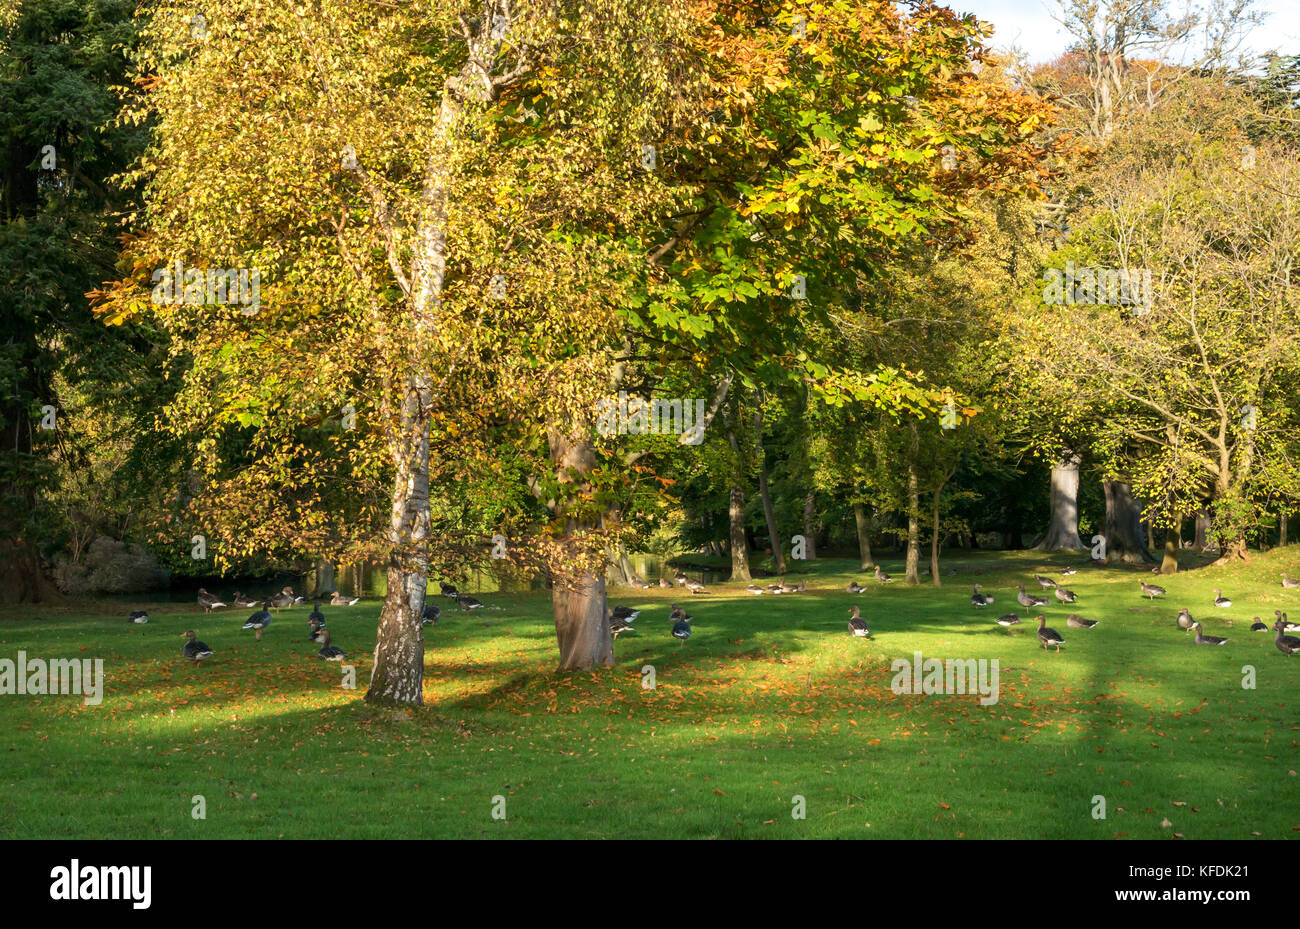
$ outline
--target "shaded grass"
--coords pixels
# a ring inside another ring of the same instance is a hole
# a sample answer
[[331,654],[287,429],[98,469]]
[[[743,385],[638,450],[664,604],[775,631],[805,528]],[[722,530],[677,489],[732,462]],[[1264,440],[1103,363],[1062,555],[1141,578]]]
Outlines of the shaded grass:
[[[1067,581],[1054,572],[1082,557],[982,553],[945,561],[944,587],[875,586],[845,562],[817,561],[803,595],[750,597],[737,583],[694,598],[681,591],[624,591],[614,600],[643,608],[637,630],[616,642],[617,667],[589,675],[556,674],[549,601],[544,594],[512,594],[469,616],[447,609],[441,626],[426,630],[426,709],[406,713],[364,705],[378,603],[326,610],[336,643],[350,652],[361,690],[342,690],[340,667],[314,660],[303,609],[284,611],[259,643],[240,629],[246,610],[204,616],[174,605],[150,606],[150,625],[129,626],[120,605],[84,604],[0,612],[0,657],[103,657],[108,681],[101,707],[72,696],[0,696],[0,834],[9,837],[739,837],[1013,838],[1295,837],[1300,821],[1297,691],[1300,663],[1275,651],[1270,634],[1248,632],[1250,617],[1300,602],[1300,591],[1282,591],[1277,576],[1300,560],[1284,548],[1231,569],[1206,568],[1158,580],[1171,594],[1151,604],[1137,592],[1148,571],[1086,567]],[[919,650],[927,657],[1000,659],[1000,701],[985,708],[976,696],[894,695],[890,662]],[[1040,649],[1031,624],[1005,631],[991,621],[1016,605],[1014,584],[1036,572],[1053,574],[1081,595],[1078,605],[1043,610],[1067,641],[1060,655]],[[1198,648],[1173,622],[1183,604],[1228,645]],[[192,627],[218,654],[197,668],[180,659],[181,632]],[[682,647],[669,635],[668,605],[688,600],[696,634]],[[860,603],[875,637],[856,641],[847,634],[847,609]],[[975,580],[997,601],[978,613],[967,602]],[[1091,631],[1066,628],[1070,611],[1102,622]],[[1237,601],[1230,611],[1211,606],[1214,586]],[[857,598],[842,591],[855,575],[872,587]],[[206,820],[190,816],[195,795],[206,798]],[[1257,689],[1242,689],[1245,665],[1256,668]],[[790,816],[796,795],[806,800],[807,819]],[[506,820],[491,818],[496,796],[505,797]],[[1097,795],[1105,797],[1107,819],[1090,815]],[[645,665],[654,666],[657,687],[641,687]]]

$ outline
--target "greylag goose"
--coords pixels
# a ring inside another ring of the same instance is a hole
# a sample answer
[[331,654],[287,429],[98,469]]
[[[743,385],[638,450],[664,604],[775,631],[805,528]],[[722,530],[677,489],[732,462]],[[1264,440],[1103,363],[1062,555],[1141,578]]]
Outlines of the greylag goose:
[[1194,622],[1193,627],[1196,631],[1195,642],[1199,645],[1207,645],[1220,646],[1225,644],[1227,640],[1226,638],[1210,635],[1203,635],[1200,622]]
[[659,587],[663,589],[672,589],[673,584],[666,579],[661,577],[659,580]]
[[1075,603],[1077,600],[1077,595],[1072,591],[1068,589],[1058,587],[1053,590],[1056,599],[1062,603]]
[[198,592],[197,601],[198,605],[204,609],[204,611],[209,613],[216,608],[221,608],[228,605],[217,598],[205,590],[207,589],[200,588]]
[[1140,581],[1141,592],[1151,600],[1158,596],[1164,596],[1167,592],[1164,588],[1157,585],[1149,584]]
[[680,611],[675,609],[670,619],[674,619],[671,633],[682,644],[691,636],[692,632],[690,624],[690,617]]
[[1214,594],[1215,592],[1214,606],[1222,608],[1229,608],[1233,605],[1231,600],[1222,596],[1220,589],[1215,589]]
[[1062,569],[1061,574],[1064,576],[1072,576],[1077,574],[1077,569],[1073,567],[1066,567]]
[[779,595],[784,593],[784,587],[782,582],[779,582],[769,585],[766,589],[768,593]]
[[689,590],[692,594],[707,593],[707,590],[704,584],[693,579],[687,579],[684,583],[685,588]]
[[269,606],[277,610],[292,607],[297,601],[293,591],[292,587],[286,586],[278,593],[272,596],[268,602]]
[[1034,578],[1043,590],[1055,588],[1059,585],[1055,581],[1049,578],[1034,574]]
[[316,639],[322,646],[318,652],[316,657],[323,660],[339,662],[346,660],[348,656],[339,648],[331,645],[331,635],[328,628],[322,628]]
[[1279,618],[1274,626],[1277,633],[1275,640],[1275,645],[1278,650],[1289,656],[1296,654],[1300,651],[1300,639],[1292,636],[1284,635],[1284,621]]
[[875,579],[881,583],[887,583],[893,580],[879,565],[875,565]]
[[994,621],[999,625],[1004,627],[1008,627],[1021,624],[1021,619],[1019,615],[1014,613],[1001,616]]
[[213,656],[212,650],[204,643],[196,639],[194,630],[188,630],[181,636],[187,639],[182,651],[183,657],[197,663]]
[[1256,616],[1253,619],[1250,631],[1268,631],[1268,626],[1260,620],[1260,617]]
[[1038,639],[1043,646],[1045,651],[1050,645],[1055,647],[1059,654],[1060,647],[1064,642],[1064,638],[1055,630],[1045,625],[1046,622],[1045,615],[1039,614],[1037,618],[1039,622],[1039,628],[1037,634]]
[[318,627],[325,626],[325,618],[320,609],[321,601],[317,600],[314,604],[312,613],[308,617],[309,622],[314,622]]
[[867,589],[853,580],[847,585],[845,589],[847,593],[856,594],[861,594]]
[[1300,579],[1290,579],[1285,571],[1282,575],[1282,587],[1287,589],[1300,588]]
[[612,613],[614,618],[626,620],[628,623],[634,622],[639,615],[640,610],[635,610],[629,607],[620,605],[613,608]]
[[1018,589],[1017,601],[1028,611],[1029,609],[1048,605],[1048,600],[1044,597],[1032,595],[1026,593],[1023,585],[1017,585]]
[[1190,613],[1186,608],[1180,610],[1177,619],[1177,624],[1180,629],[1189,630],[1194,626],[1195,622]]
[[981,608],[992,603],[993,599],[985,595],[981,591],[981,584],[974,584],[973,593],[970,598],[970,602],[973,607]]
[[1274,611],[1275,618],[1282,623],[1284,631],[1293,631],[1300,630],[1300,624],[1290,622],[1286,614],[1279,610]]
[[260,641],[262,637],[262,631],[271,624],[272,618],[269,608],[272,602],[266,601],[261,610],[251,615],[242,628],[246,630],[250,629],[254,630],[256,639]]
[[860,617],[860,607],[856,605],[850,609],[850,618],[848,624],[849,630],[854,637],[866,637],[870,636],[870,631],[865,620]]
[[679,586],[683,586],[688,579],[684,572],[682,572],[680,568],[674,568],[674,583]]
[[476,598],[468,595],[457,594],[454,598],[462,611],[466,611],[483,608],[483,603]]
[[618,615],[616,611],[612,610],[607,607],[606,611],[607,619],[609,623],[612,637],[616,639],[622,632],[633,630],[632,621],[636,614],[626,615]]
[[331,597],[331,605],[336,606],[349,606],[354,605],[359,601],[360,597],[348,597],[335,590]]
[[147,612],[142,610],[133,610],[128,617],[129,622],[136,624],[147,624],[149,621],[149,616]]
[[765,592],[763,587],[750,583],[752,584],[747,585],[745,589],[750,595],[761,595]]
[[782,592],[788,594],[800,592],[803,588],[794,584],[782,582]]
[[458,592],[457,588],[453,585],[444,582],[440,582],[440,590],[442,595],[451,599],[456,599]]
[[258,602],[236,590],[233,594],[232,599],[233,606],[240,608],[256,607]]
[[1081,617],[1076,614],[1070,614],[1067,618],[1067,627],[1080,628],[1084,629],[1091,628],[1098,624],[1098,621],[1086,619]]
[[441,614],[441,608],[435,604],[426,604],[422,611],[422,625],[437,625]]

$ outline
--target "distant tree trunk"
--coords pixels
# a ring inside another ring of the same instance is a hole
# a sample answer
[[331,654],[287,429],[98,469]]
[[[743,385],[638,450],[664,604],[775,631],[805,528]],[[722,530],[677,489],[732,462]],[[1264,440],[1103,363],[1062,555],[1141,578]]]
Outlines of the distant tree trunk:
[[932,531],[930,559],[930,568],[933,586],[937,587],[942,586],[940,574],[939,552],[940,544],[940,510],[942,486],[934,491],[931,510],[932,522],[931,527]]
[[1209,533],[1211,526],[1211,520],[1207,511],[1202,510],[1195,513],[1195,521],[1194,540],[1191,548],[1196,551],[1204,551],[1209,544]]
[[0,603],[43,603],[56,602],[62,599],[57,587],[47,578],[42,568],[37,547],[20,537],[0,540]]
[[868,570],[874,567],[872,556],[870,542],[870,527],[865,505],[858,502],[853,504],[858,543],[860,552],[860,570]]
[[759,470],[759,489],[770,541],[775,570],[778,575],[785,575],[786,565],[782,548],[782,541],[779,534],[769,488],[765,452],[762,442],[762,420],[761,411],[755,411],[754,420]]
[[815,506],[815,494],[810,489],[805,498],[803,512],[803,532],[805,539],[805,559],[810,560],[816,559],[815,530],[816,515]]
[[1078,532],[1078,494],[1080,477],[1079,472],[1080,459],[1074,452],[1065,450],[1052,468],[1050,495],[1050,523],[1046,534],[1036,548],[1043,551],[1080,550],[1086,548]]
[[1152,564],[1155,560],[1143,543],[1141,528],[1141,511],[1128,483],[1121,481],[1103,481],[1106,510],[1104,534],[1106,539],[1107,563],[1118,560],[1131,564]]
[[1280,514],[1279,529],[1279,547],[1288,545],[1288,522],[1286,513]]
[[309,589],[308,595],[312,597],[318,597],[323,593],[330,593],[336,589],[335,568],[333,564],[326,560],[322,559],[317,561]]
[[919,481],[916,464],[917,445],[917,429],[915,421],[912,425],[913,442],[908,461],[908,530],[906,556],[906,584],[919,585]]
[[730,533],[731,581],[748,581],[752,579],[749,563],[748,548],[745,529],[743,490],[735,486],[730,490],[729,511]]

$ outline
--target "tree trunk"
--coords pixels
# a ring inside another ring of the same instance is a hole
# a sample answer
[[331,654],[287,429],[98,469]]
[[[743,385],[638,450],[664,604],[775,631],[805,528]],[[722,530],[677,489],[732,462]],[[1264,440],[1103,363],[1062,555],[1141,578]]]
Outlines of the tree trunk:
[[1279,547],[1288,545],[1288,528],[1287,513],[1281,513],[1279,523]]
[[1191,548],[1196,551],[1205,551],[1209,542],[1208,534],[1211,527],[1211,520],[1208,512],[1202,510],[1195,513],[1195,519],[1194,540]]
[[[559,669],[588,671],[596,667],[609,667],[614,663],[611,631],[606,613],[606,589],[603,575],[590,566],[593,555],[581,549],[580,536],[595,525],[589,517],[573,513],[564,514],[564,504],[556,505],[564,519],[563,545],[568,548],[558,560],[559,567],[552,572],[552,592],[553,614],[560,657]],[[580,481],[579,494],[591,491],[585,480],[596,465],[596,451],[590,436],[590,424],[580,423],[572,436],[553,428],[548,435],[549,448],[556,477],[561,483]]]
[[1159,570],[1162,575],[1177,574],[1179,567],[1177,555],[1180,543],[1181,526],[1167,530],[1163,559]]
[[906,567],[905,582],[911,585],[919,585],[919,480],[915,461],[916,449],[916,426],[913,422],[913,446],[908,463],[908,531],[905,563]]
[[765,452],[762,442],[762,420],[760,411],[756,411],[754,415],[755,435],[759,468],[759,490],[770,541],[775,570],[778,576],[783,576],[787,570],[782,547],[782,541],[779,534],[769,488]]
[[805,539],[805,558],[813,561],[816,557],[815,534],[815,522],[816,518],[815,505],[815,496],[813,491],[809,491],[805,498],[803,512],[803,532]]
[[19,537],[0,541],[0,603],[47,603],[60,601],[62,597],[58,589],[47,577],[42,569],[37,547]]
[[1106,509],[1104,535],[1106,539],[1107,554],[1106,563],[1118,560],[1130,564],[1152,564],[1155,560],[1143,543],[1141,528],[1141,511],[1128,483],[1121,481],[1103,481]]
[[1051,513],[1048,531],[1036,548],[1045,551],[1078,551],[1086,548],[1078,532],[1078,499],[1080,458],[1071,451],[1065,450],[1053,466],[1051,474],[1050,507]]
[[860,570],[871,570],[874,566],[870,543],[870,527],[865,505],[856,501],[853,505],[858,543],[860,554]]
[[940,510],[942,487],[934,491],[932,503],[932,533],[930,559],[930,567],[933,586],[937,587],[942,586],[940,571],[939,553],[940,543]]
[[729,508],[731,571],[731,581],[748,581],[752,579],[750,571],[748,549],[745,528],[743,491],[737,487],[733,487],[730,492]]

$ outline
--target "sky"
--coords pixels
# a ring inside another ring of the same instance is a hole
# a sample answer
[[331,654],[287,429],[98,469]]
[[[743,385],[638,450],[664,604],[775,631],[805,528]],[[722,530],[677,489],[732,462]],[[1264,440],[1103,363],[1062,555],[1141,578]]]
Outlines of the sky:
[[[1002,49],[1014,44],[1027,53],[1031,61],[1035,63],[1053,59],[1064,50],[1069,40],[1059,23],[1052,18],[1052,12],[1060,10],[1055,0],[946,0],[945,4],[958,12],[970,12],[997,27],[991,41],[994,48]],[[1258,54],[1273,48],[1284,54],[1300,54],[1300,0],[1257,0],[1255,9],[1268,15],[1263,24],[1246,37],[1245,49]]]

